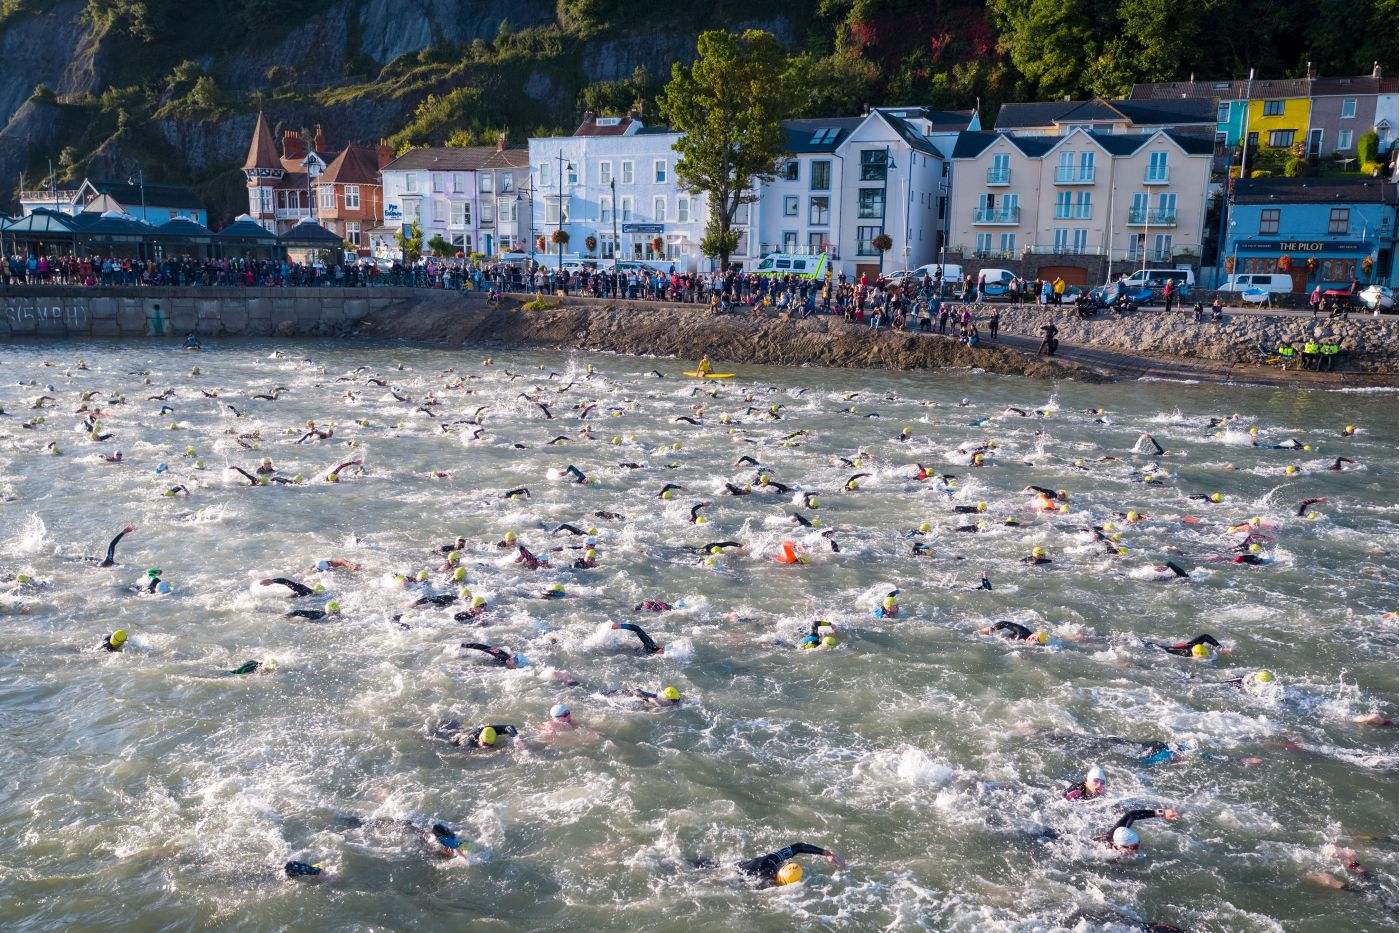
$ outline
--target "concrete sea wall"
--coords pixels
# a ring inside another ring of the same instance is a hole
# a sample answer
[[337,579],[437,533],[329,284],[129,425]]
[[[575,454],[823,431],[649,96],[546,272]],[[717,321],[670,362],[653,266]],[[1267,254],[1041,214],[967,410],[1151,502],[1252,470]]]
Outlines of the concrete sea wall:
[[347,333],[364,317],[412,298],[417,290],[402,288],[138,288],[104,289],[64,286],[25,286],[0,289],[0,337],[115,337],[182,336],[189,332],[208,337],[249,336],[333,336]]

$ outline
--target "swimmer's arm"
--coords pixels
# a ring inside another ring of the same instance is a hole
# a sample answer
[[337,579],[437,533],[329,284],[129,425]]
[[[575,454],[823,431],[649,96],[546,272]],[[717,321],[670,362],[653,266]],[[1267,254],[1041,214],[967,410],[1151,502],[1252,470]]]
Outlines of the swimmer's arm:
[[308,596],[313,594],[313,590],[301,583],[285,578],[270,578],[259,581],[261,586],[267,586],[275,584],[279,584],[287,587],[292,590],[295,595],[301,597]]

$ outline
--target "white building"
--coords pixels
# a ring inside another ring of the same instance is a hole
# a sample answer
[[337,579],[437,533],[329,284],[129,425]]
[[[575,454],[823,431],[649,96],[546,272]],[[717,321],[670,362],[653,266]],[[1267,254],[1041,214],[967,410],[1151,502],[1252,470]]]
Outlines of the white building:
[[[757,203],[748,211],[741,209],[738,219],[744,228],[737,260],[749,265],[771,252],[828,252],[833,270],[850,278],[910,268],[938,260],[944,237],[949,189],[947,159],[959,132],[980,127],[976,111],[937,111],[914,107],[875,108],[862,117],[793,120],[786,123],[789,156],[773,180],[759,187]],[[893,245],[883,254],[873,245],[880,234],[888,235]]]
[[377,258],[401,258],[398,236],[417,222],[422,238],[424,256],[430,253],[429,242],[439,236],[466,257],[476,252],[489,257],[524,246],[529,233],[527,149],[507,146],[502,138],[495,147],[411,149],[382,168],[385,203],[383,227],[371,231],[371,245]]
[[[529,139],[530,187],[538,259],[542,237],[544,254],[598,260],[644,260],[675,267],[678,271],[705,271],[711,264],[698,250],[707,217],[705,197],[688,193],[674,173],[678,155],[672,148],[681,135],[664,128],[647,128],[635,112],[625,117],[597,117],[590,111],[572,136]],[[567,232],[568,242],[561,247],[552,240],[557,230]]]

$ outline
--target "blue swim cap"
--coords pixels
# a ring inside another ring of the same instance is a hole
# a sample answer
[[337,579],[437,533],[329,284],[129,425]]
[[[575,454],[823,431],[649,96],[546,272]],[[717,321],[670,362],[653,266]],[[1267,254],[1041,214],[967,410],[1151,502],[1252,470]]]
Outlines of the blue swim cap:
[[168,465],[162,462],[155,468],[155,472],[158,474],[168,471]]
[[285,864],[284,869],[285,874],[289,877],[310,876],[320,875],[323,871],[319,866],[299,861],[290,861]]
[[331,569],[331,564],[326,560],[323,559],[316,562],[315,568],[320,571],[327,571]]
[[162,581],[156,586],[156,591],[163,594],[167,594],[171,592],[171,588],[169,584]]

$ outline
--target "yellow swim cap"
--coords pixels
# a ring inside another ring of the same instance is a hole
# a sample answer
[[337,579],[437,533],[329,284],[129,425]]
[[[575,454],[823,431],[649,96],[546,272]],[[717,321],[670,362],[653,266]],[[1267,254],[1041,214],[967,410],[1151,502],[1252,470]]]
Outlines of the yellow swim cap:
[[1032,555],[1036,557],[1040,557],[1045,555],[1045,549],[1041,546],[1035,546],[1032,551]]
[[814,496],[809,501],[809,507],[814,509],[819,507],[819,499]]
[[898,604],[894,596],[888,596],[883,599],[883,604],[886,609],[895,607]]
[[1138,512],[1134,511],[1129,511],[1126,517],[1129,522],[1133,522],[1138,521],[1140,517]]
[[1209,500],[1213,503],[1219,503],[1223,501],[1223,497],[1221,493],[1215,492],[1210,495]]
[[504,540],[508,542],[514,542],[517,538],[516,533],[512,531],[508,531],[504,536]]
[[1034,639],[1037,644],[1044,645],[1048,643],[1049,637],[1047,633],[1043,631],[1038,631],[1034,633]]
[[588,548],[585,553],[585,559],[595,559],[597,555],[596,549],[592,548]]
[[662,698],[671,701],[678,701],[680,698],[680,694],[677,688],[673,686],[668,686],[663,689],[660,694]]
[[123,629],[116,629],[108,638],[109,643],[114,647],[120,647],[128,640],[128,633]]
[[987,511],[987,505],[985,501],[979,501],[976,503],[976,507],[979,512]]
[[795,883],[801,880],[803,876],[803,871],[800,865],[794,862],[787,862],[777,872],[776,879],[779,885],[786,885]]
[[931,527],[930,523],[926,522],[922,522],[919,526],[918,530],[922,533],[926,533],[930,531]]
[[1289,475],[1296,474],[1298,468],[1294,465],[1290,465],[1286,467],[1285,472]]
[[669,500],[673,498],[672,490],[665,490],[661,495],[662,500]]
[[341,606],[338,601],[330,601],[326,607],[326,611],[330,613],[337,613],[341,611]]
[[837,639],[831,635],[827,635],[822,640],[822,646],[829,648],[837,646]]
[[697,524],[702,524],[707,522],[707,518],[703,516],[697,516],[696,521]]
[[1271,671],[1263,670],[1253,675],[1253,679],[1257,682],[1262,683],[1269,683],[1274,681],[1275,677]]
[[460,582],[466,578],[467,572],[466,568],[462,567],[458,567],[454,569],[452,578],[454,582]]
[[324,585],[320,583],[313,584],[312,591],[313,595],[322,595],[325,591]]
[[486,726],[480,732],[478,738],[480,744],[488,746],[493,746],[497,738],[497,734],[494,728],[490,726]]
[[854,480],[850,480],[846,485],[847,489],[852,490],[856,490],[859,488],[859,484]]
[[1211,655],[1211,650],[1209,646],[1205,644],[1197,644],[1192,647],[1191,653],[1193,657],[1201,659],[1208,659]]
[[426,582],[430,578],[429,572],[425,569],[418,571],[416,578],[419,582]]
[[479,608],[485,606],[487,602],[485,598],[479,595],[472,597],[471,604],[473,608]]

